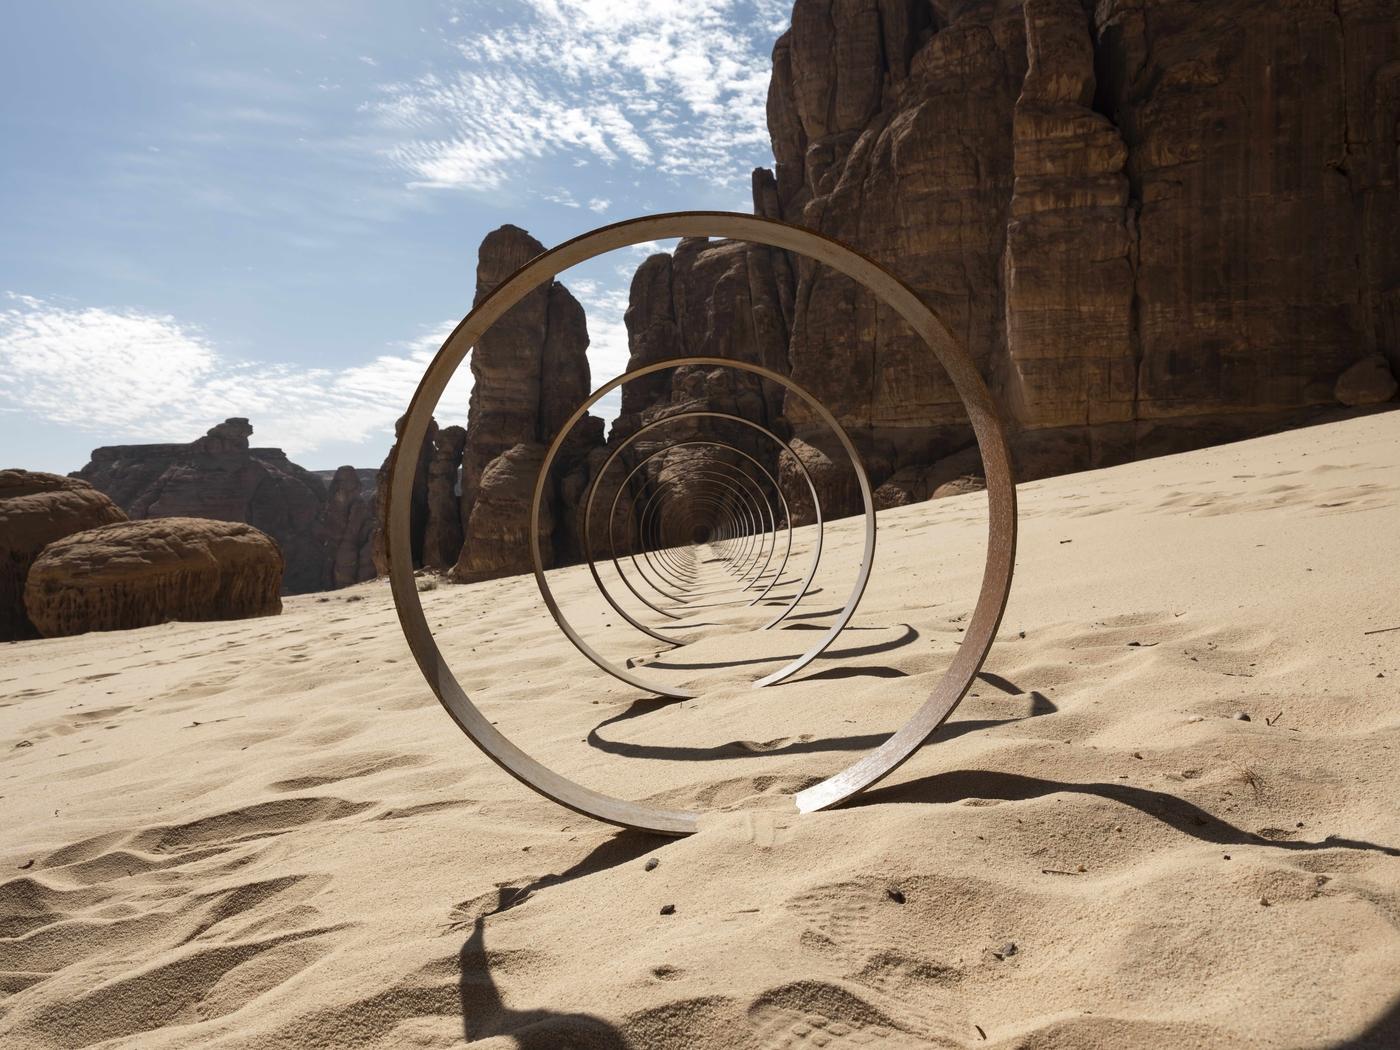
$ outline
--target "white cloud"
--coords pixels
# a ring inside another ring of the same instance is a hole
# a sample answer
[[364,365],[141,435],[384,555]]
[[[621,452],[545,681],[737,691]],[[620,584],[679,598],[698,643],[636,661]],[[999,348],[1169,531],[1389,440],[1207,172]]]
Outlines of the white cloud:
[[[784,0],[654,0],[624,5],[611,0],[523,0],[514,24],[483,28],[455,42],[465,67],[428,73],[415,80],[384,87],[382,95],[366,107],[402,140],[386,152],[413,186],[489,190],[503,186],[529,161],[545,158],[625,164],[733,188],[746,185],[752,165],[770,162],[765,106],[772,41],[785,24],[789,6]],[[588,205],[601,213],[609,202],[595,197]]]
[[589,209],[597,213],[601,214],[607,211],[611,205],[611,200],[604,198],[599,198],[595,197],[590,199],[587,205]]
[[[140,311],[68,307],[9,292],[10,307],[0,310],[0,403],[16,411],[99,435],[103,441],[189,441],[229,416],[248,416],[257,428],[259,443],[283,447],[290,455],[305,454],[327,444],[362,441],[378,434],[391,435],[394,421],[405,409],[425,367],[457,322],[446,322],[364,363],[340,370],[236,359],[220,351],[201,330],[168,316]],[[464,365],[442,400],[464,418],[471,377]]]

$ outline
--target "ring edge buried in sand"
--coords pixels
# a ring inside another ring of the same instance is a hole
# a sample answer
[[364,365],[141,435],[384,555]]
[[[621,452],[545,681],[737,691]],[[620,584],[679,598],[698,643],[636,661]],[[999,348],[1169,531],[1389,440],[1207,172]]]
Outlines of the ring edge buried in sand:
[[[576,812],[615,825],[669,835],[693,834],[702,812],[659,808],[600,793],[562,776],[524,752],[494,726],[470,700],[439,649],[425,615],[414,577],[410,541],[410,504],[416,459],[400,460],[399,450],[420,447],[443,391],[473,345],[506,312],[539,285],[571,267],[612,250],[654,240],[717,236],[786,250],[821,263],[855,281],[900,315],[931,349],[959,394],[974,432],[985,470],[989,509],[989,543],[980,591],[960,647],[927,699],[901,728],[850,766],[793,796],[799,812],[809,813],[843,803],[895,771],[939,728],[966,694],[995,637],[1009,593],[1015,560],[1016,504],[1009,449],[995,402],[970,356],[933,311],[907,285],[880,264],[828,236],[773,219],[735,213],[702,211],[669,213],[632,219],[598,228],[555,247],[524,264],[481,300],[452,332],[428,366],[410,402],[390,464],[386,530],[392,592],[401,627],[429,687],[458,726],[487,756],[531,789]],[[811,399],[849,451],[869,510],[869,483],[852,444],[829,411]],[[792,387],[791,379],[755,366],[719,358],[686,358],[685,364],[743,368]],[[556,451],[571,425],[599,398],[628,379],[622,375],[602,385],[556,434],[550,449]],[[867,518],[867,545],[855,601],[869,571],[874,536],[872,511]],[[536,483],[532,511],[537,519],[549,456]],[[537,545],[532,545],[537,579],[543,576]]]

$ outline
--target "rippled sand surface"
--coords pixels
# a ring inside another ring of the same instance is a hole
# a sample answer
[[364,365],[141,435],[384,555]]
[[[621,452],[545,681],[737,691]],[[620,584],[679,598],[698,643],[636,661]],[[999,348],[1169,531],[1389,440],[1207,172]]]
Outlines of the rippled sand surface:
[[565,609],[605,653],[699,693],[684,703],[648,698],[596,671],[556,633],[529,577],[426,591],[423,601],[460,678],[483,709],[529,751],[592,788],[713,813],[694,837],[674,841],[600,826],[529,793],[477,752],[436,705],[411,660],[383,582],[289,601],[282,617],[0,645],[0,1047],[450,1047],[917,1048],[1400,1047],[1400,629],[1400,537],[1400,414],[1394,413],[1022,486],[1019,570],[998,641],[972,693],[928,747],[855,806],[799,817],[789,795],[850,763],[916,709],[955,651],[978,584],[985,543],[985,496],[973,494],[882,513],[876,575],[850,631],[793,682],[757,691],[749,683],[806,645],[851,585],[859,523],[835,523],[813,592],[783,628],[751,631],[753,610],[721,606],[681,623],[691,643],[669,652],[607,611],[581,568],[552,574]]

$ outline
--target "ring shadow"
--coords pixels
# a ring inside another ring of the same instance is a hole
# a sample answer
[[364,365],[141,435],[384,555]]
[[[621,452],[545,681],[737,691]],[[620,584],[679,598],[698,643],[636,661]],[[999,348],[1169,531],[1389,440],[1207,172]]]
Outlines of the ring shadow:
[[1023,801],[1064,792],[1097,796],[1133,808],[1193,838],[1218,845],[1254,845],[1289,851],[1310,851],[1339,848],[1374,851],[1390,856],[1400,856],[1400,848],[1331,835],[1319,842],[1276,840],[1243,830],[1178,797],[1165,792],[1123,784],[1061,781],[986,770],[952,770],[889,786],[870,789],[849,803],[852,807],[892,803],[915,804],[949,804],[971,798]]
[[[648,698],[634,701],[627,709],[602,721],[590,731],[586,739],[589,746],[605,753],[631,758],[669,760],[708,761],[747,757],[821,753],[836,751],[860,751],[874,748],[888,739],[890,732],[846,736],[793,742],[771,747],[746,741],[732,741],[708,747],[648,745],[606,740],[599,731],[610,725],[644,716],[683,701],[666,698]],[[970,719],[945,723],[939,730],[939,740],[946,740],[981,730],[1014,723],[1058,712],[1056,705],[1037,691],[1033,691],[1031,711],[1023,716],[1001,719]]]
[[[828,651],[821,656],[819,660],[832,660],[871,655],[895,650],[911,644],[920,637],[919,632],[909,624],[900,624],[904,629],[899,637],[885,642]],[[683,663],[655,660],[648,664],[649,667],[670,670],[700,670],[772,663],[794,659],[800,654],[790,654],[752,659],[708,662]],[[847,631],[888,630],[884,627],[847,628]]]

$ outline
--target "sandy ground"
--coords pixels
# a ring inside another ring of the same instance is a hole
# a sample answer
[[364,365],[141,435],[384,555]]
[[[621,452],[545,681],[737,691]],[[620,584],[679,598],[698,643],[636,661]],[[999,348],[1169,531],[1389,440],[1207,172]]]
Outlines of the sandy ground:
[[530,793],[479,754],[438,707],[411,661],[384,583],[289,600],[281,618],[160,628],[0,646],[0,1047],[582,1047],[787,1048],[1400,1047],[1400,629],[1400,557],[1400,412],[1021,487],[1019,571],[998,641],[972,694],[928,747],[855,806],[799,817],[789,794],[849,764],[916,709],[955,650],[978,583],[985,542],[985,496],[976,494],[883,513],[875,577],[850,633],[791,683],[756,692],[749,682],[807,644],[849,587],[859,523],[837,523],[814,592],[783,629],[746,631],[758,609],[719,608],[681,625],[694,643],[669,653],[606,611],[581,568],[551,575],[566,608],[605,652],[700,692],[685,703],[650,699],[594,670],[554,629],[529,577],[424,593],[429,615],[472,697],[527,750],[593,788],[674,806],[716,810],[696,836],[676,841],[596,825]]

